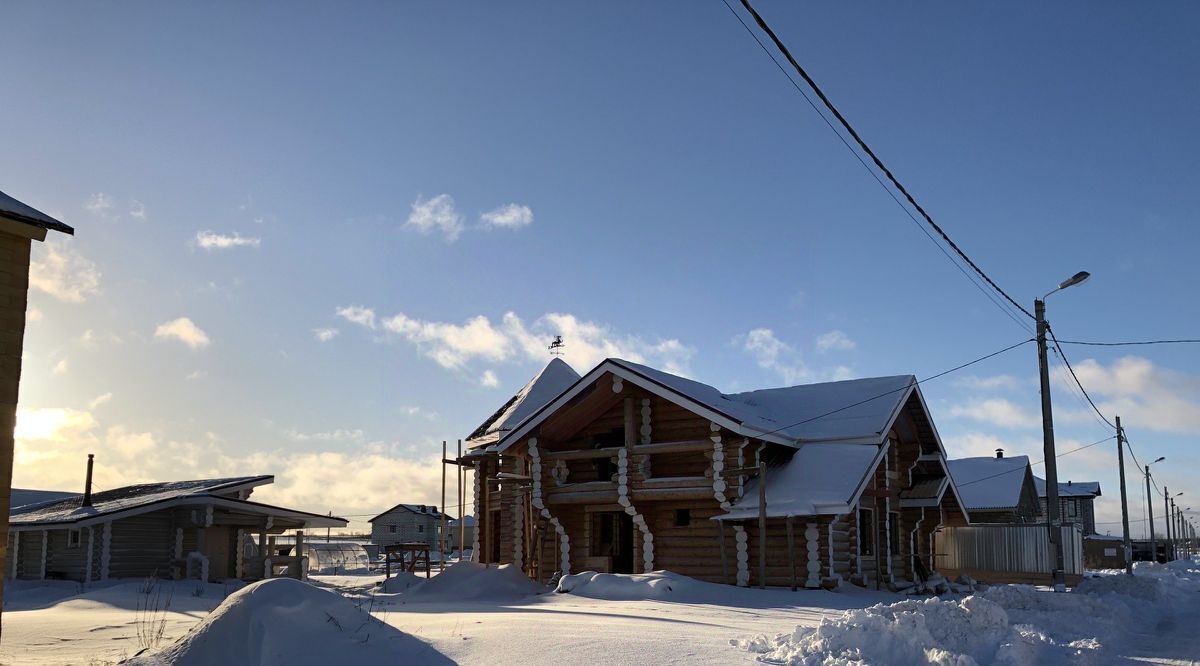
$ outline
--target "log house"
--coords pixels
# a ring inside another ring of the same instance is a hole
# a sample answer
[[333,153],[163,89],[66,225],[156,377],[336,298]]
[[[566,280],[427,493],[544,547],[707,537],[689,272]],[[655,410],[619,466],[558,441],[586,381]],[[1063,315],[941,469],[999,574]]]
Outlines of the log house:
[[469,452],[460,460],[475,470],[476,562],[515,564],[537,581],[549,582],[554,576],[588,570],[632,574],[665,569],[706,581],[740,585],[806,587],[834,586],[841,581],[880,587],[925,576],[937,569],[933,535],[941,525],[968,524],[946,465],[944,451],[914,376],[885,377],[816,384],[727,395],[710,386],[628,361],[608,358],[582,378],[562,370],[558,358],[468,439]]

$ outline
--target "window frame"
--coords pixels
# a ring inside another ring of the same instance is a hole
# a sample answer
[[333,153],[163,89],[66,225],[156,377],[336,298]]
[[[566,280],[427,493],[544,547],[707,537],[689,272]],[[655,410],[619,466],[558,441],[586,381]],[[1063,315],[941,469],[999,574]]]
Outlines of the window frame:
[[82,544],[82,532],[81,528],[68,528],[67,533],[67,548],[79,548]]
[[875,557],[877,549],[875,542],[877,540],[873,534],[875,525],[874,518],[874,509],[867,507],[860,507],[858,510],[857,549],[859,557]]
[[677,508],[673,510],[673,526],[677,528],[689,527],[691,524],[690,508]]

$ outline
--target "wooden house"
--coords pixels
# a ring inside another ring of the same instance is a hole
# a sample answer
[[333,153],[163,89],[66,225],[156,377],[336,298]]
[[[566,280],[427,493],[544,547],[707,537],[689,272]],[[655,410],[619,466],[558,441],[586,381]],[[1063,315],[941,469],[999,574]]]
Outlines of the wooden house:
[[408,504],[400,503],[368,520],[372,527],[371,536],[371,544],[382,546],[403,543],[422,543],[433,545],[437,544],[442,517],[436,506],[419,504]]
[[85,583],[112,578],[159,576],[216,581],[233,578],[253,580],[271,576],[275,568],[296,558],[295,554],[282,555],[268,549],[276,534],[289,530],[346,526],[347,520],[249,501],[253,489],[274,482],[270,475],[134,485],[95,493],[76,494],[13,508],[10,517],[11,531],[6,578],[67,579]]
[[[9,533],[10,494],[14,459],[14,440],[26,318],[31,250],[34,242],[44,242],[49,231],[73,235],[75,229],[0,191],[0,570],[7,570]],[[3,606],[3,579],[0,577],[0,610]]]
[[461,462],[474,467],[475,560],[487,563],[513,563],[538,581],[586,569],[630,574],[665,569],[704,580],[731,584],[818,587],[844,580],[873,586],[923,576],[934,569],[933,535],[940,525],[967,523],[946,465],[944,451],[914,376],[883,377],[727,394],[707,385],[626,360],[608,359],[540,404],[529,396],[529,385],[516,396],[526,416],[497,429],[482,425]]
[[[1059,507],[1059,517],[1063,524],[1077,524],[1085,537],[1096,534],[1094,500],[1101,495],[1100,482],[1092,481],[1076,482],[1070,480],[1058,483]],[[1047,493],[1045,480],[1035,476],[1034,481],[1039,500],[1039,521],[1043,522],[1047,521]]]
[[1003,449],[997,449],[995,457],[976,457],[948,460],[949,468],[971,523],[1033,523],[1039,521],[1039,508],[1034,479],[1027,456],[1004,457]]

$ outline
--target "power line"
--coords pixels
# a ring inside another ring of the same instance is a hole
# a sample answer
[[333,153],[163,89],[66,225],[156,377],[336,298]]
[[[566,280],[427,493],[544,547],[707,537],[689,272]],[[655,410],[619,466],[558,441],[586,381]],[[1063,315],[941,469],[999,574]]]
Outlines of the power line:
[[729,11],[787,79],[834,135],[897,206],[961,274],[982,294],[990,301],[1007,317],[1030,334],[1035,333],[1029,324],[1015,316],[1011,309],[998,300],[974,277],[963,268],[946,249],[902,202],[880,177],[837,129],[824,113],[822,113],[806,91],[795,80],[783,65],[730,4],[728,0],[722,0]]
[[[825,94],[813,79],[799,63],[766,22],[751,5],[748,0],[740,0],[742,5],[752,16],[759,27],[763,30],[786,59],[859,146],[871,159],[877,167],[910,204],[938,234],[949,247],[964,261],[994,290],[1020,312],[1030,319],[1034,319],[1033,315],[998,286],[949,236],[933,219],[863,139]],[[727,0],[723,0],[731,11]]]
[[890,390],[845,406],[763,433],[760,437],[767,436],[796,426],[805,424],[887,396],[933,380],[1004,353],[1035,340],[1030,338],[949,369],[921,380],[917,380],[913,383],[899,388]]
[[1050,325],[1047,322],[1046,329],[1054,343],[1058,354],[1063,361],[1075,382],[1092,408],[1109,427],[1115,430],[1116,426],[1109,421],[1098,408],[1086,390],[1082,385],[1065,354],[1061,348]]
[[1056,341],[1060,344],[1087,345],[1088,346],[1126,346],[1149,345],[1176,344],[1200,343],[1200,339],[1167,339],[1163,340],[1135,341],[1113,342],[1075,341],[1065,340],[1060,342]]

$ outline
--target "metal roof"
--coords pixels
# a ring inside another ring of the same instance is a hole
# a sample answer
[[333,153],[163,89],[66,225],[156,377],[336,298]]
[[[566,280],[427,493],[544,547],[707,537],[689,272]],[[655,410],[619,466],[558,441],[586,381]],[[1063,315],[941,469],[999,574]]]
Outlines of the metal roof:
[[73,228],[26,204],[0,191],[0,216],[9,218],[13,220],[43,228],[50,229],[73,235]]

